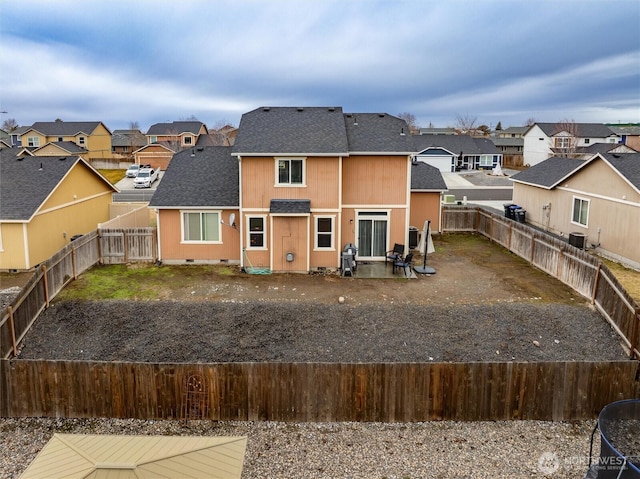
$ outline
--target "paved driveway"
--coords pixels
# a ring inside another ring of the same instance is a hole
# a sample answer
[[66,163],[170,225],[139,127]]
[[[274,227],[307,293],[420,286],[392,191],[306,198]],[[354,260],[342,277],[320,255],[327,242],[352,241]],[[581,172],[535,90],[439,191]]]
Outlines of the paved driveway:
[[154,194],[155,190],[162,179],[165,172],[161,170],[159,173],[159,179],[149,188],[135,188],[133,183],[134,179],[126,177],[119,181],[116,185],[120,192],[113,194],[113,202],[149,202]]

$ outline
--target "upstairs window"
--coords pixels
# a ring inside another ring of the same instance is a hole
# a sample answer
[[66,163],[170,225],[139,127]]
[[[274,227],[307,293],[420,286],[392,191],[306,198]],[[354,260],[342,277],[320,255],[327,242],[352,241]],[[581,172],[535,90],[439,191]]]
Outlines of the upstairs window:
[[78,136],[78,144],[81,145],[85,145],[86,141],[86,138],[84,136],[80,136],[79,138]]
[[583,226],[587,226],[588,222],[589,204],[589,200],[584,199],[576,197],[574,197],[572,217],[572,222],[579,224]]
[[570,148],[571,146],[571,137],[558,137],[556,138],[555,139],[555,147],[558,148]]
[[193,138],[190,136],[184,136],[183,139],[183,144],[186,145],[191,145],[193,141]]
[[32,147],[39,147],[40,145],[40,138],[36,136],[34,137],[28,137],[27,140],[27,146]]
[[183,212],[183,242],[206,242],[211,243],[220,242],[220,217],[218,212]]
[[277,185],[304,185],[304,160],[300,159],[277,159]]

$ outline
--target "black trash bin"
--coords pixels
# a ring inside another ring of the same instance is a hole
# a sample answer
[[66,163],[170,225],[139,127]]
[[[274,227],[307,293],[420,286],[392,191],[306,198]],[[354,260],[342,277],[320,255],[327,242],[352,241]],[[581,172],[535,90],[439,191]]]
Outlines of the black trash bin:
[[516,210],[521,209],[521,207],[515,204],[512,204],[509,208],[509,215],[508,217],[513,220],[516,220]]
[[414,249],[417,247],[418,243],[418,230],[416,227],[410,226],[409,231],[409,250]]
[[520,208],[516,210],[515,211],[515,218],[517,222],[521,223],[525,223],[526,221],[526,210]]
[[510,218],[510,208],[515,205],[511,204],[513,203],[503,204],[504,208],[504,215],[506,218]]

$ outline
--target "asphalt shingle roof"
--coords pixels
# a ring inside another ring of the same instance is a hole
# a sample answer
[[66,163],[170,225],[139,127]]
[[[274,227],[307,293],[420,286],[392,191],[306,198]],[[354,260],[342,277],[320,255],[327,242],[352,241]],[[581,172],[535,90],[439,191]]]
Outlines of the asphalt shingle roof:
[[461,152],[466,155],[499,154],[501,153],[490,139],[480,138],[476,138],[466,135],[414,135],[413,139],[415,146],[415,151],[420,152],[430,147],[439,147],[444,148],[452,153],[457,155]]
[[[615,134],[610,128],[603,124],[599,123],[576,123],[571,126],[576,129],[577,136],[583,138],[605,138]],[[562,126],[562,122],[558,123],[535,123],[546,135],[550,137],[555,135],[563,130]]]
[[270,213],[302,214],[306,214],[310,213],[310,200],[306,199],[272,199],[270,203]]
[[187,133],[198,134],[203,124],[201,121],[175,121],[171,123],[157,123],[151,126],[145,135],[179,135],[183,133]]
[[540,186],[550,189],[557,185],[563,179],[572,174],[586,164],[588,160],[579,160],[570,158],[552,157],[516,174],[510,178],[515,182],[517,182]]
[[75,122],[55,121],[53,122],[35,122],[30,128],[35,130],[47,136],[73,136],[77,134],[82,133],[89,135],[102,123],[98,121],[84,122]]
[[[231,147],[212,146],[184,150],[174,155],[169,164],[150,202],[150,207],[211,207],[215,206],[226,207],[239,207],[239,173],[238,160],[231,155]],[[191,157],[192,151],[195,156]]]
[[75,143],[70,141],[64,141],[60,142],[52,142],[48,143],[42,147],[37,148],[36,151],[48,145],[52,145],[56,146],[65,151],[71,154],[80,154],[87,153],[87,150],[85,148],[81,147]]
[[385,113],[353,113],[344,115],[344,122],[347,134],[349,153],[400,153],[409,154],[415,151],[413,141],[407,123],[403,120]]
[[438,168],[421,161],[413,161],[411,168],[411,190],[434,190],[443,191],[448,189],[443,177]]
[[17,157],[17,148],[0,150],[0,219],[4,221],[25,221],[29,220],[72,167],[80,160],[78,156],[35,157],[31,156]]
[[340,107],[262,107],[242,115],[237,135],[233,149],[234,154],[244,155],[275,154],[314,154],[343,155],[348,152],[348,146],[342,110]]
[[640,153],[627,153],[625,154],[603,154],[602,156],[632,184],[636,189],[640,190]]

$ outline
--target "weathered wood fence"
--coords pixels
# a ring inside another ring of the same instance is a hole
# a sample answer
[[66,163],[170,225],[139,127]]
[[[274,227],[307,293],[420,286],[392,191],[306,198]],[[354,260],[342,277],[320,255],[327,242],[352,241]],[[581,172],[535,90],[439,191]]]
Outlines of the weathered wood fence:
[[22,291],[0,317],[0,358],[16,357],[18,346],[42,310],[49,306],[49,302],[71,281],[75,279],[82,273],[98,263],[123,263],[131,261],[156,261],[157,255],[155,228],[133,228],[129,229],[113,229],[97,230],[72,241],[39,267]]
[[617,332],[626,346],[631,358],[640,359],[640,306],[625,290],[614,275],[598,257],[567,243],[544,232],[484,209],[475,207],[444,206],[443,232],[478,232],[526,260],[531,264],[563,282],[591,301]]
[[0,360],[0,416],[101,417],[155,419],[180,418],[185,396],[186,378],[195,374],[202,378],[208,392],[201,407],[208,412],[205,418],[214,420],[331,421],[361,421],[406,422],[434,420],[573,420],[594,418],[606,404],[620,399],[640,397],[640,363],[636,361],[601,362],[560,362],[396,363],[371,364],[367,363],[234,363],[212,364],[166,364],[29,360]]

